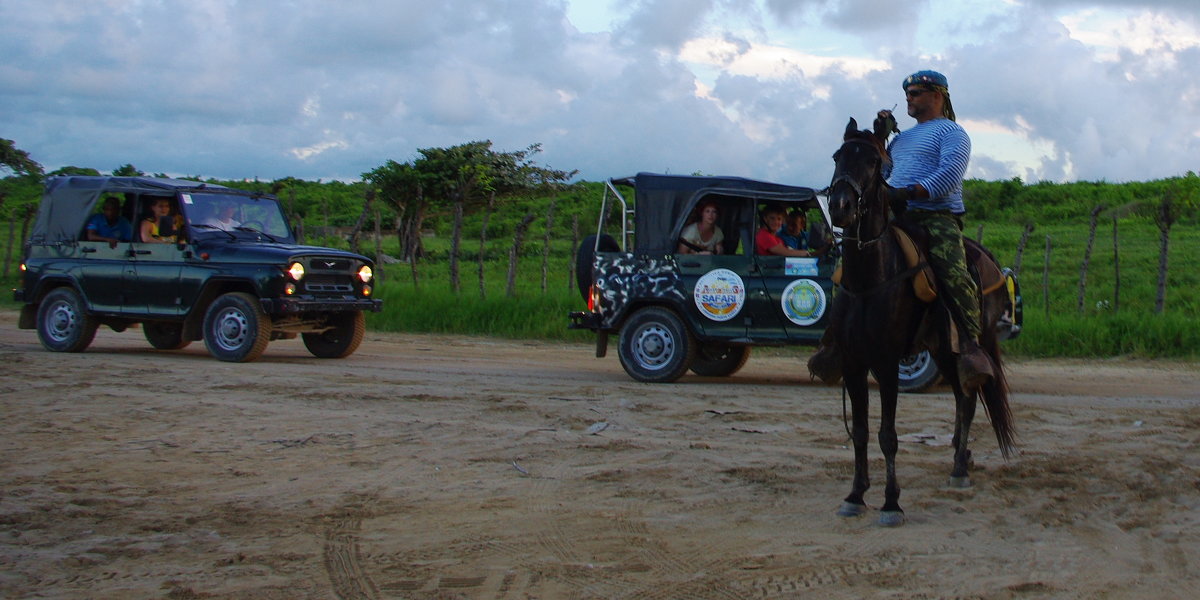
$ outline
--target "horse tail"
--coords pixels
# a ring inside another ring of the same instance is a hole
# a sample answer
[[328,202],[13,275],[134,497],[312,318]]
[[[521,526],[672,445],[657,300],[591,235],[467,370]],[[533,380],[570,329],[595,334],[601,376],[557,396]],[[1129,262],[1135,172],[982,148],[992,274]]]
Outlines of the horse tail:
[[981,337],[981,345],[991,358],[993,369],[993,377],[980,388],[984,407],[994,430],[1001,453],[1006,460],[1016,452],[1016,433],[1014,420],[1008,401],[1009,389],[1000,353],[999,342],[993,328],[988,328]]

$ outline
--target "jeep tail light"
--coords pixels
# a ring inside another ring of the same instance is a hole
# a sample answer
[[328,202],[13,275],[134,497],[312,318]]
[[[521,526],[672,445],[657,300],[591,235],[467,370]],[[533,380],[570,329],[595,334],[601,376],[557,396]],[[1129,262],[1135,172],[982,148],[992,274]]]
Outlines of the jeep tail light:
[[365,283],[369,282],[373,276],[373,271],[370,266],[364,265],[358,270],[357,275],[362,282]]
[[589,312],[597,312],[599,307],[599,292],[597,286],[594,284],[589,287],[588,302],[588,308]]
[[287,272],[294,281],[298,281],[304,276],[305,272],[304,266],[299,262],[293,262],[288,268]]

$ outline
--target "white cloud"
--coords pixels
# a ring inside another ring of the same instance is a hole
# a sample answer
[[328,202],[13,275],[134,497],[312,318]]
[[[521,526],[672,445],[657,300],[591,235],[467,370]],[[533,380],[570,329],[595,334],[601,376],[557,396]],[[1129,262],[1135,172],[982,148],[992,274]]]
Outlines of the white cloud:
[[328,141],[322,142],[303,148],[294,148],[288,151],[297,158],[303,161],[307,161],[330,150],[340,149],[344,149],[348,147],[347,143],[338,139],[337,141]]
[[799,75],[815,76],[823,74],[834,68],[847,75],[860,78],[874,71],[882,71],[890,66],[885,60],[871,58],[822,56],[794,49],[766,44],[738,43],[727,38],[695,38],[684,44],[679,53],[680,59],[686,62],[718,68],[727,73],[750,76],[762,79],[783,79]]
[[0,5],[0,132],[49,168],[72,165],[109,169],[128,162],[147,172],[242,177],[354,178],[390,159],[409,160],[417,149],[488,139],[505,151],[542,142],[541,161],[595,179],[644,171],[723,173],[818,186],[829,178],[830,156],[849,115],[867,123],[876,110],[903,102],[899,81],[912,70],[935,67],[949,75],[956,110],[976,140],[971,176],[1039,178],[1149,179],[1192,171],[1200,151],[1200,28],[1192,1],[1127,2],[1108,1],[921,0],[900,11],[880,0],[596,0],[581,12],[578,0],[402,0],[331,3],[323,0],[80,2],[65,0],[7,0]]

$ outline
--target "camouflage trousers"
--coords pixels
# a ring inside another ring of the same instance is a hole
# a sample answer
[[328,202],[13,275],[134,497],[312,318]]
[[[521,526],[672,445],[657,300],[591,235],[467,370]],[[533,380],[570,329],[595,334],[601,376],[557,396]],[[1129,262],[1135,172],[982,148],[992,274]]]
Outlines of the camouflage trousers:
[[927,259],[934,272],[939,284],[939,291],[955,320],[965,334],[977,340],[981,332],[980,317],[979,290],[967,267],[962,235],[963,223],[962,218],[947,211],[930,211],[910,208],[905,214],[905,218],[925,228],[929,235],[930,247]]

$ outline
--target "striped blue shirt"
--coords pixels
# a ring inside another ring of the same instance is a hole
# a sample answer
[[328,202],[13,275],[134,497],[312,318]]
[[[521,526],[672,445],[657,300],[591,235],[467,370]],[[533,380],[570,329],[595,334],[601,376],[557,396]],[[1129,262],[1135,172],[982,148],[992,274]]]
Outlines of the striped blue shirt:
[[930,198],[914,198],[908,201],[908,207],[929,210],[949,210],[955,214],[964,213],[962,183],[968,164],[971,148],[970,139],[964,129],[955,122],[942,118],[922,122],[900,134],[888,146],[894,163],[889,173],[885,167],[885,174],[890,185],[897,188],[920,183],[930,194]]

